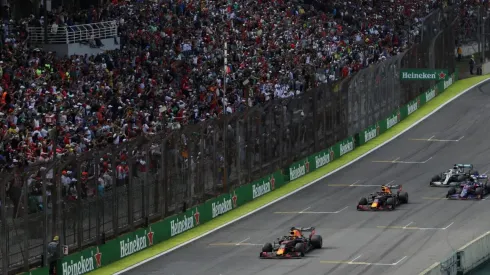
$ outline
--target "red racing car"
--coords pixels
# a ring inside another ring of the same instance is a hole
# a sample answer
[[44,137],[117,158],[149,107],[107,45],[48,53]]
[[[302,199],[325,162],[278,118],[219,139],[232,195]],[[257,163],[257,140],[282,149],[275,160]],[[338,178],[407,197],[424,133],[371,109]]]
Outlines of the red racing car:
[[357,210],[362,211],[370,211],[391,210],[395,210],[396,207],[404,203],[408,203],[408,193],[403,191],[401,185],[383,185],[380,192],[373,193],[366,197],[361,198],[357,206]]
[[[320,235],[316,235],[315,228],[313,227],[304,228],[292,227],[290,231],[290,235],[282,237],[277,239],[277,242],[264,244],[262,251],[260,254],[261,259],[296,259],[304,257],[305,254],[315,249],[322,249],[322,238]],[[310,232],[308,237],[303,236],[303,232]]]

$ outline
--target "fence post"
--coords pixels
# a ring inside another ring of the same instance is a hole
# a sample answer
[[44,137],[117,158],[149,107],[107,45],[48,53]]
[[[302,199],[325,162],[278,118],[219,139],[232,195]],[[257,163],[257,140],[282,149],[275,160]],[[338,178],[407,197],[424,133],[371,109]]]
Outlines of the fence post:
[[99,167],[100,161],[98,152],[94,152],[93,158],[92,158],[94,162],[94,174],[95,188],[96,218],[96,241],[97,245],[101,244],[100,223],[100,216],[104,214],[104,210],[100,203],[100,196],[98,187],[99,185]]
[[47,169],[41,172],[43,173],[41,174],[42,180],[42,185],[43,207],[43,223],[44,227],[43,234],[43,250],[42,265],[43,267],[47,266],[48,262],[48,251],[47,251],[49,239],[48,241],[48,237],[49,233],[47,223],[48,225],[48,203],[46,190],[46,186],[47,182],[46,175]]
[[162,207],[162,218],[165,218],[168,210],[168,201],[167,194],[168,196],[167,187],[167,172],[165,158],[166,160],[166,151],[167,139],[163,139],[162,143],[161,144],[161,173],[161,187],[163,200]]
[[128,155],[127,160],[127,164],[129,169],[127,177],[128,180],[126,184],[128,185],[127,190],[127,195],[128,217],[128,223],[130,227],[130,231],[134,231],[134,216],[133,218],[134,210],[132,201],[133,183],[133,163],[134,151],[133,153],[134,148],[130,148],[127,153]]
[[113,215],[112,224],[114,235],[117,236],[119,232],[119,210],[118,206],[119,200],[119,194],[118,190],[119,188],[117,184],[117,169],[114,151],[110,151],[110,157],[112,172],[112,197],[113,201],[112,205],[113,211],[112,210]]
[[24,220],[23,225],[24,225],[23,232],[24,230],[23,239],[24,252],[23,255],[24,266],[25,272],[29,270],[29,238],[30,233],[29,222],[29,203],[28,205],[29,191],[28,187],[27,178],[24,176],[28,173],[23,173],[23,175],[21,178],[23,186],[23,200],[24,210],[22,211],[23,215],[22,215]]
[[8,232],[6,212],[6,187],[8,183],[7,180],[4,184],[0,184],[0,208],[1,230],[0,239],[2,260],[1,265],[1,270],[3,274],[8,274],[8,264],[9,260],[8,251]]

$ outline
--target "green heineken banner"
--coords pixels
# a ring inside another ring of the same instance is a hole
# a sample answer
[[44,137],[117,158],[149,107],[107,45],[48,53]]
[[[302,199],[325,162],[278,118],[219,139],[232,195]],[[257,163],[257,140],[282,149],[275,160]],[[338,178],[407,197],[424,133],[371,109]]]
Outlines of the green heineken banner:
[[449,77],[448,70],[446,69],[401,69],[400,72],[400,80],[430,80],[434,81],[447,80]]

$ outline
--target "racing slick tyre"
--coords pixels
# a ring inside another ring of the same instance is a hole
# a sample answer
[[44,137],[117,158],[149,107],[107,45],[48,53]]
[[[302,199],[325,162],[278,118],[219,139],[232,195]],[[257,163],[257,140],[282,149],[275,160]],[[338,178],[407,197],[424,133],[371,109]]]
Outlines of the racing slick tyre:
[[406,204],[408,203],[408,199],[409,197],[407,192],[404,192],[400,194],[399,197],[400,202]]
[[262,248],[262,252],[266,252],[269,253],[273,251],[273,247],[271,243],[267,243],[265,244],[264,244]]
[[447,197],[449,197],[457,193],[456,190],[456,188],[452,187],[450,187],[447,193]]
[[367,205],[368,203],[367,198],[364,197],[360,199],[359,204],[360,205]]
[[396,206],[396,203],[394,199],[393,198],[389,198],[386,200],[386,204],[387,206],[391,205],[392,206],[391,210],[395,210]]
[[319,235],[314,235],[313,237],[312,235],[311,242],[310,240],[312,247],[313,245],[313,248],[317,249],[321,249],[322,247],[322,245],[323,241],[321,236]]
[[475,193],[478,197],[479,196],[483,195],[483,189],[479,187],[475,189]]
[[441,181],[439,180],[441,180],[441,176],[440,175],[436,175],[433,177],[432,178],[431,182]]
[[459,175],[457,178],[457,182],[461,182],[465,181],[466,177],[465,175]]
[[301,243],[296,243],[295,246],[295,251],[300,253],[300,256],[303,257],[304,257],[304,244],[300,242]]

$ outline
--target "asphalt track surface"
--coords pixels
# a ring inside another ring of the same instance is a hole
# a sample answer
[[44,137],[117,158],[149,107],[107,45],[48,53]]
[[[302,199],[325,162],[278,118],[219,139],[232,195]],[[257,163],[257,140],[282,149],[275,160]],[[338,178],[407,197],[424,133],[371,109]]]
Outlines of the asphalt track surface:
[[[444,199],[447,188],[429,187],[429,181],[433,175],[449,168],[455,163],[472,163],[481,174],[490,170],[490,82],[468,92],[401,136],[352,165],[297,193],[265,209],[175,251],[125,273],[130,274],[206,275],[251,274],[327,274],[332,275],[363,274],[383,274],[410,275],[417,274],[437,261],[441,261],[452,252],[488,230],[490,199],[479,201],[449,201]],[[262,260],[258,257],[262,244],[286,234],[291,226],[316,226],[318,234],[323,236],[323,249],[314,251],[300,260]],[[356,212],[356,205],[361,197],[379,189],[380,185],[390,183],[401,184],[410,195],[409,203],[389,212]]]

